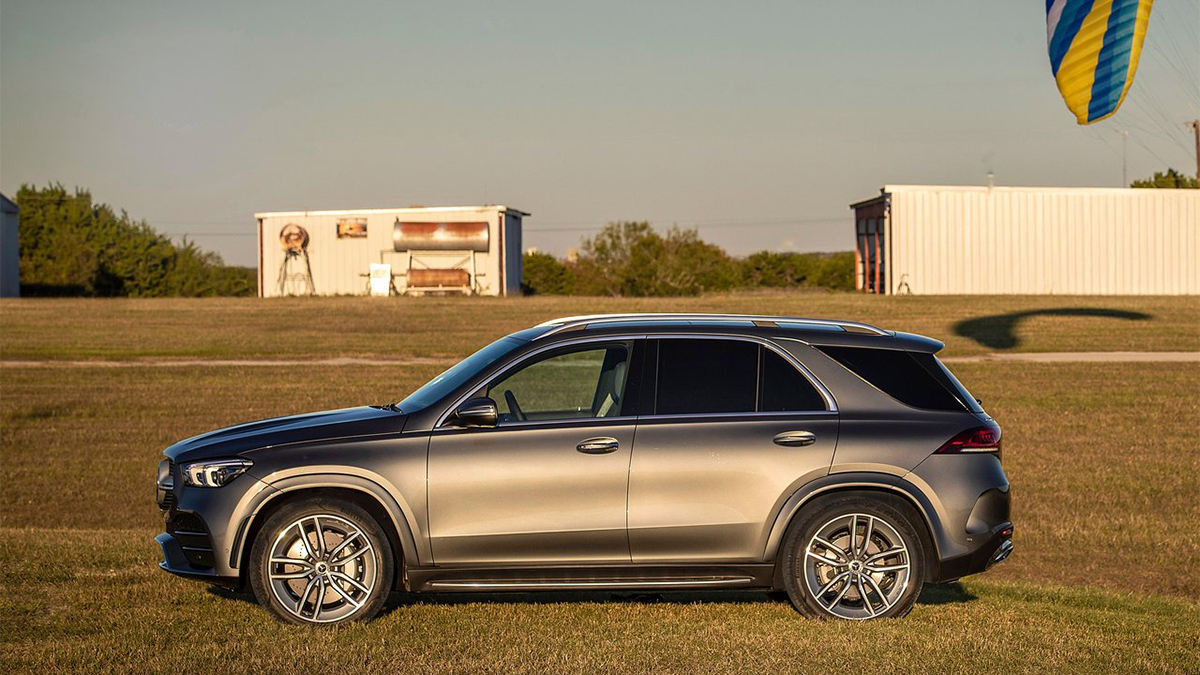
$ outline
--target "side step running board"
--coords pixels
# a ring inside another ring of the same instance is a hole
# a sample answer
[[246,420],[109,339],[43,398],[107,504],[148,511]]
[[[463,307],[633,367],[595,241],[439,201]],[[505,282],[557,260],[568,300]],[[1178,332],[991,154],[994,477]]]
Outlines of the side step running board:
[[646,579],[580,580],[576,581],[554,580],[475,580],[433,581],[426,584],[429,590],[559,590],[639,588],[661,588],[680,587],[689,588],[719,586],[724,587],[739,587],[752,585],[755,580],[751,577],[742,577],[697,579]]
[[523,566],[505,567],[412,567],[407,569],[407,590],[418,592],[465,592],[570,590],[669,589],[770,588],[774,579],[774,565],[770,563],[734,563],[721,565],[590,565],[542,567]]

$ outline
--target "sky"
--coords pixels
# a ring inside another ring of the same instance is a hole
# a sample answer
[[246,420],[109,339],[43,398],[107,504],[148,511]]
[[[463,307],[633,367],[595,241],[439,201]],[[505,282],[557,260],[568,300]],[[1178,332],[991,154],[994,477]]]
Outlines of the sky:
[[611,220],[648,220],[657,227],[697,227],[702,237],[740,255],[763,249],[806,251],[849,250],[853,245],[851,203],[874,196],[884,184],[984,184],[990,170],[997,185],[1120,186],[1124,156],[1130,181],[1169,167],[1195,172],[1194,143],[1185,121],[1200,117],[1200,0],[1157,0],[1137,79],[1123,109],[1110,120],[1080,128],[1061,101],[1047,62],[1044,0],[788,2],[400,2],[4,0],[0,8],[0,191],[12,195],[22,184],[75,186],[176,238],[185,235],[234,264],[255,265],[255,211],[503,204],[526,210],[524,244],[560,254]]

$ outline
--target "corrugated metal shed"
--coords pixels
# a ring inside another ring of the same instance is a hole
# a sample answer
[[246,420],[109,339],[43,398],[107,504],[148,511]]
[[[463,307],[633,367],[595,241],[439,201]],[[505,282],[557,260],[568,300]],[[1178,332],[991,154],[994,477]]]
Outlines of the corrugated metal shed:
[[19,206],[0,193],[0,297],[18,297],[20,293],[19,268]]
[[[367,295],[371,264],[391,264],[395,293],[443,291],[493,295],[519,294],[521,278],[521,225],[527,213],[503,205],[468,207],[421,207],[324,211],[295,211],[258,213],[259,269],[259,296],[300,295]],[[461,246],[455,244],[455,237],[464,232],[473,233],[471,239],[461,239]],[[421,248],[420,236],[428,237],[428,246]]]
[[887,185],[878,197],[850,205],[856,212],[857,287],[867,292],[934,294],[1200,294],[1200,190]]

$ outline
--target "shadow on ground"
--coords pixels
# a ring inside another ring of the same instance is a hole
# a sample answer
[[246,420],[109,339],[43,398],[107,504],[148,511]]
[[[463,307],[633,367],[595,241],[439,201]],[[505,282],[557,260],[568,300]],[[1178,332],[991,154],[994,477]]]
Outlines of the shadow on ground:
[[1011,349],[1019,345],[1020,341],[1016,334],[1017,328],[1021,322],[1030,317],[1041,316],[1094,317],[1140,321],[1152,319],[1152,315],[1140,312],[1099,308],[1055,308],[980,317],[964,320],[954,325],[954,334],[971,339],[983,346],[998,350]]
[[970,592],[959,582],[935,584],[925,583],[917,604],[926,605],[938,605],[967,603],[976,600],[977,596]]
[[[416,604],[439,605],[482,604],[527,604],[588,603],[596,604],[627,603],[653,604],[662,603],[697,604],[788,603],[787,593],[780,591],[689,591],[646,593],[545,591],[541,592],[482,593],[430,593],[422,594],[399,592],[393,593],[381,615],[385,615],[399,608]],[[925,584],[917,603],[923,605],[940,605],[972,602],[978,598],[957,582],[942,584]],[[208,592],[223,599],[258,604],[251,593],[240,593],[221,587],[211,586]]]

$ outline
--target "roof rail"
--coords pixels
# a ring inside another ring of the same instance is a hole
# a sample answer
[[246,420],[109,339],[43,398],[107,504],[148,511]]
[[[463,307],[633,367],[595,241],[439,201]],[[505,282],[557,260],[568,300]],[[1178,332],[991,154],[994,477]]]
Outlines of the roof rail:
[[544,337],[567,330],[598,323],[612,323],[632,321],[694,321],[717,322],[752,321],[759,324],[802,323],[838,327],[848,332],[873,334],[884,336],[891,335],[886,331],[865,323],[846,321],[782,316],[725,314],[685,313],[629,313],[625,314],[605,314],[564,317],[546,321],[536,326],[551,328],[538,337]]

